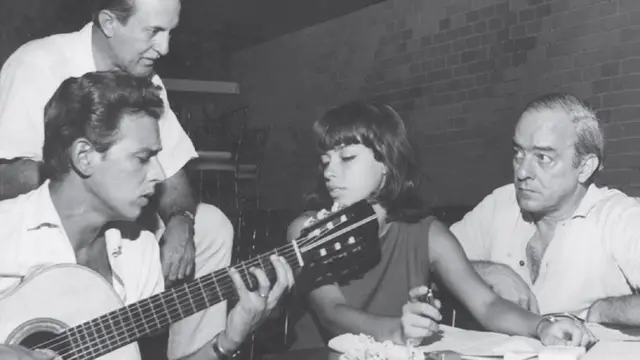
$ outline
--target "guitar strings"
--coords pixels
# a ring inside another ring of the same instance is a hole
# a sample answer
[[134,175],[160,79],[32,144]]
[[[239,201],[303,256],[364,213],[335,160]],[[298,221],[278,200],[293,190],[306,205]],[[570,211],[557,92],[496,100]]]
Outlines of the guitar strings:
[[[77,354],[67,358],[71,360],[89,354],[97,343],[101,349],[102,340],[98,338],[85,343],[80,338],[77,333],[71,337],[74,332],[78,333],[85,327],[92,326],[97,336],[96,322],[103,330],[107,320],[113,330],[126,332],[121,336],[116,336],[115,340],[119,346],[120,340],[131,341],[129,332],[136,329],[135,325],[125,326],[121,329],[113,324],[112,320],[113,316],[105,316],[106,314],[98,318],[76,326],[51,339],[40,344],[33,348],[49,348],[68,343],[62,337],[68,337],[72,347],[60,355],[66,359],[69,352]],[[296,240],[301,251],[305,252],[321,245],[374,219],[375,215],[371,216],[337,231],[318,241],[318,237],[323,235],[311,234],[304,238]],[[289,243],[257,257],[238,264],[243,266],[239,270],[244,270],[245,274],[249,274],[247,267],[251,268],[256,265],[262,265],[262,258],[267,257],[272,254],[283,255],[290,262],[297,259],[297,252]],[[168,289],[167,292],[172,292],[179,306],[181,299],[189,299],[190,304],[195,308],[205,305],[209,307],[216,304],[209,305],[205,292],[199,292],[194,296],[189,295],[189,289],[187,285],[174,289]],[[210,278],[200,282],[202,286],[209,286],[213,284],[217,286],[219,296],[224,299],[221,293],[226,293],[235,288],[226,271],[218,274],[214,272]],[[180,307],[175,311],[170,311],[165,307],[165,311],[160,313],[160,318],[154,310],[153,301],[146,301],[144,307],[136,306],[143,319],[145,315],[145,311],[151,309],[157,324],[165,323],[170,326],[172,315],[183,315]],[[130,306],[118,309],[110,315],[120,315],[124,310],[128,311],[133,320],[133,315],[130,311]],[[81,342],[80,348],[73,347],[74,337]],[[112,339],[106,338],[107,346],[112,345]],[[164,299],[160,297],[162,305],[164,305]],[[222,287],[217,283],[222,280]],[[330,230],[326,228],[325,233]],[[291,259],[287,257],[293,255]],[[107,331],[102,331],[105,335]]]
[[[307,237],[303,239],[298,240],[299,243],[303,244],[303,247],[308,248],[312,248],[331,240],[337,236],[339,236],[355,227],[360,226],[360,224],[355,224],[343,230],[339,231],[311,246],[305,244],[310,242],[317,241],[317,239]],[[164,313],[161,313],[161,319],[156,318],[155,313],[154,316],[158,322],[163,321],[171,320],[172,315],[176,315],[183,312],[178,307],[177,312],[173,311],[165,311],[169,318],[164,317]],[[193,304],[203,305],[207,305],[207,299],[203,296],[197,296],[193,298],[189,296],[187,297],[191,302]],[[185,292],[189,295],[186,287],[182,287],[176,290],[172,291],[174,296],[183,296]],[[253,263],[260,262],[260,258],[255,258],[241,264],[247,273],[246,267]],[[85,326],[94,325],[91,321],[71,329],[71,330],[80,331]],[[234,287],[233,284],[228,282],[221,288],[226,292],[227,292]],[[295,255],[295,249],[289,249],[282,252],[286,257],[290,255]],[[85,347],[90,347],[96,343],[96,342],[100,343],[100,340],[94,341],[90,341],[89,343],[83,344],[81,339],[81,344]],[[137,307],[140,311],[142,316],[144,317],[144,310],[149,310],[149,305],[144,307]],[[111,324],[113,329],[118,331],[125,330],[130,330],[130,327],[124,327],[124,329],[119,329],[118,327],[114,327],[112,322]],[[278,249],[274,249],[261,256],[263,257],[269,255],[269,253],[278,253]],[[217,274],[218,281],[221,276],[224,276],[224,280],[228,280],[228,274]],[[125,334],[124,336],[120,336],[116,337],[116,341],[121,341],[119,340],[125,338],[128,336]],[[211,278],[207,282],[209,286],[212,281],[217,279],[216,278]],[[88,351],[83,351],[78,355],[84,355],[88,352],[90,352],[90,348]],[[111,317],[106,317],[107,321],[111,322]],[[103,326],[102,320],[106,319],[102,319],[98,323]],[[52,344],[41,344],[45,346],[49,346]],[[71,331],[69,331],[67,335],[71,336]],[[68,339],[73,343],[73,338]],[[280,248],[288,247],[286,245]],[[178,301],[178,305],[180,305],[180,301]],[[219,291],[220,293],[220,287],[218,287]],[[153,311],[153,304],[151,307]],[[315,234],[314,237],[318,237]],[[79,339],[77,335],[75,336]],[[107,345],[111,344],[109,342]],[[82,348],[79,350],[83,350]]]
[[[80,341],[81,346],[79,348],[69,349],[71,353],[66,352],[62,354],[64,358],[71,360],[84,358],[87,355],[94,355],[96,344],[101,351],[102,347],[102,341],[98,339],[90,341],[86,343],[81,340],[76,333],[73,337]],[[129,336],[126,333],[132,330],[132,327],[135,331],[135,326],[125,326],[125,324],[121,327],[112,325],[113,330],[117,332],[124,331],[125,333],[121,336],[117,336],[115,338],[106,338],[106,346],[107,348],[114,343],[120,345],[121,340],[125,342]],[[181,315],[182,311],[178,308],[170,311],[161,312],[156,318],[157,323],[163,323],[170,324],[171,318],[177,315]],[[195,306],[209,305],[207,299],[204,294],[200,293],[190,299]],[[185,287],[180,287],[178,291],[174,291],[176,296],[183,298],[183,296],[189,294]],[[226,285],[219,287],[219,293],[226,292],[234,287],[231,282],[231,286]],[[203,282],[203,286],[209,286],[215,283],[215,278],[210,278]],[[84,326],[90,323],[86,323],[74,328],[75,332],[81,332]],[[144,318],[144,311],[150,308],[154,309],[152,305],[139,308],[143,314],[142,315]],[[282,253],[288,253],[284,256],[296,254],[292,249]],[[223,280],[228,280],[228,274],[224,274]],[[277,251],[271,251],[264,255],[271,253],[277,253]],[[71,338],[69,340],[73,343],[75,339]],[[111,322],[111,318],[107,318],[108,321]],[[103,324],[102,320],[98,323]],[[71,335],[71,331],[67,334]]]

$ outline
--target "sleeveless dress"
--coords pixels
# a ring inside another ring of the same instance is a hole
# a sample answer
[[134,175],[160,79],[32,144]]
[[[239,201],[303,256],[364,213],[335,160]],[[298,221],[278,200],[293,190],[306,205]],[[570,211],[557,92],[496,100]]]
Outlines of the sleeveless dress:
[[[429,216],[416,223],[391,222],[385,233],[381,237],[381,260],[377,265],[362,277],[340,287],[348,303],[352,307],[374,315],[394,317],[400,317],[402,313],[402,308],[408,300],[409,290],[420,285],[428,285],[430,278],[430,270],[428,250],[428,237],[430,226],[436,218]],[[324,346],[330,338],[327,332],[314,317],[313,311],[307,310],[295,326],[296,334],[296,340],[291,349],[297,349]]]

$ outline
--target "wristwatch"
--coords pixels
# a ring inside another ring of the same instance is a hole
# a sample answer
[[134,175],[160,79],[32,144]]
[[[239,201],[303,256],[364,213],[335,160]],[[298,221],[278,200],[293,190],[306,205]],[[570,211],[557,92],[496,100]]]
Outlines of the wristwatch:
[[212,344],[213,350],[219,360],[224,360],[231,359],[235,358],[238,352],[238,351],[234,352],[230,352],[222,348],[219,342],[219,337],[220,333],[218,333],[215,337]]
[[549,323],[553,323],[557,322],[561,318],[571,319],[578,323],[584,324],[584,320],[577,316],[570,313],[549,313],[551,314],[546,314],[542,316],[542,318],[536,327],[536,335],[540,338],[540,328],[544,321],[548,321]]

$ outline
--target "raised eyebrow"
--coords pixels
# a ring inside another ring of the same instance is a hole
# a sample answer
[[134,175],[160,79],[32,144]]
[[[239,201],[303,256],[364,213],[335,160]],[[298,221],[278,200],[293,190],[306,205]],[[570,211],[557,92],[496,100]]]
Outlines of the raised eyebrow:
[[[534,145],[533,150],[537,151],[546,152],[551,152],[555,153],[558,151],[554,148],[549,146],[535,146]],[[519,144],[514,140],[512,140],[512,147],[520,149],[524,149],[524,147]]]
[[556,153],[557,151],[555,148],[547,146],[534,146],[534,148],[533,149],[537,151],[546,152]]

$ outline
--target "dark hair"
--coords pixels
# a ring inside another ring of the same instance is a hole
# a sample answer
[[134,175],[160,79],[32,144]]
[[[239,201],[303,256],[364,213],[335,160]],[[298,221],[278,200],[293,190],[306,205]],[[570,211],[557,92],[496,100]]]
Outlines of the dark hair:
[[[387,168],[384,184],[371,200],[380,204],[387,212],[388,221],[416,222],[425,217],[428,213],[418,189],[420,175],[415,157],[412,150],[403,121],[397,112],[387,105],[361,101],[354,101],[333,108],[327,111],[322,118],[316,121],[313,128],[317,141],[318,150],[323,153],[342,145],[361,144],[371,149],[376,160],[384,164]],[[323,180],[310,200],[317,205],[327,203],[329,199]]]
[[574,159],[574,166],[578,166],[584,157],[591,154],[596,155],[599,161],[599,165],[590,178],[588,183],[592,182],[596,174],[602,169],[604,161],[604,136],[600,125],[600,121],[595,111],[585,103],[574,96],[566,93],[550,93],[541,96],[533,100],[524,107],[523,114],[534,111],[560,109],[568,114],[575,128],[576,134],[576,141],[574,145],[575,154]]
[[118,139],[118,131],[121,119],[126,114],[145,114],[159,120],[164,111],[163,101],[160,95],[160,87],[153,84],[150,78],[139,78],[119,70],[94,72],[87,73],[81,77],[72,77],[63,81],[44,108],[45,128],[45,137],[43,149],[43,160],[46,174],[54,180],[58,180],[71,169],[71,160],[67,151],[78,138],[84,138],[91,142],[98,152],[105,153]]
[[100,27],[99,20],[99,15],[102,10],[108,10],[112,12],[116,17],[121,24],[126,24],[130,17],[134,14],[135,10],[135,0],[93,0],[93,9],[92,14],[93,22],[95,26]]

